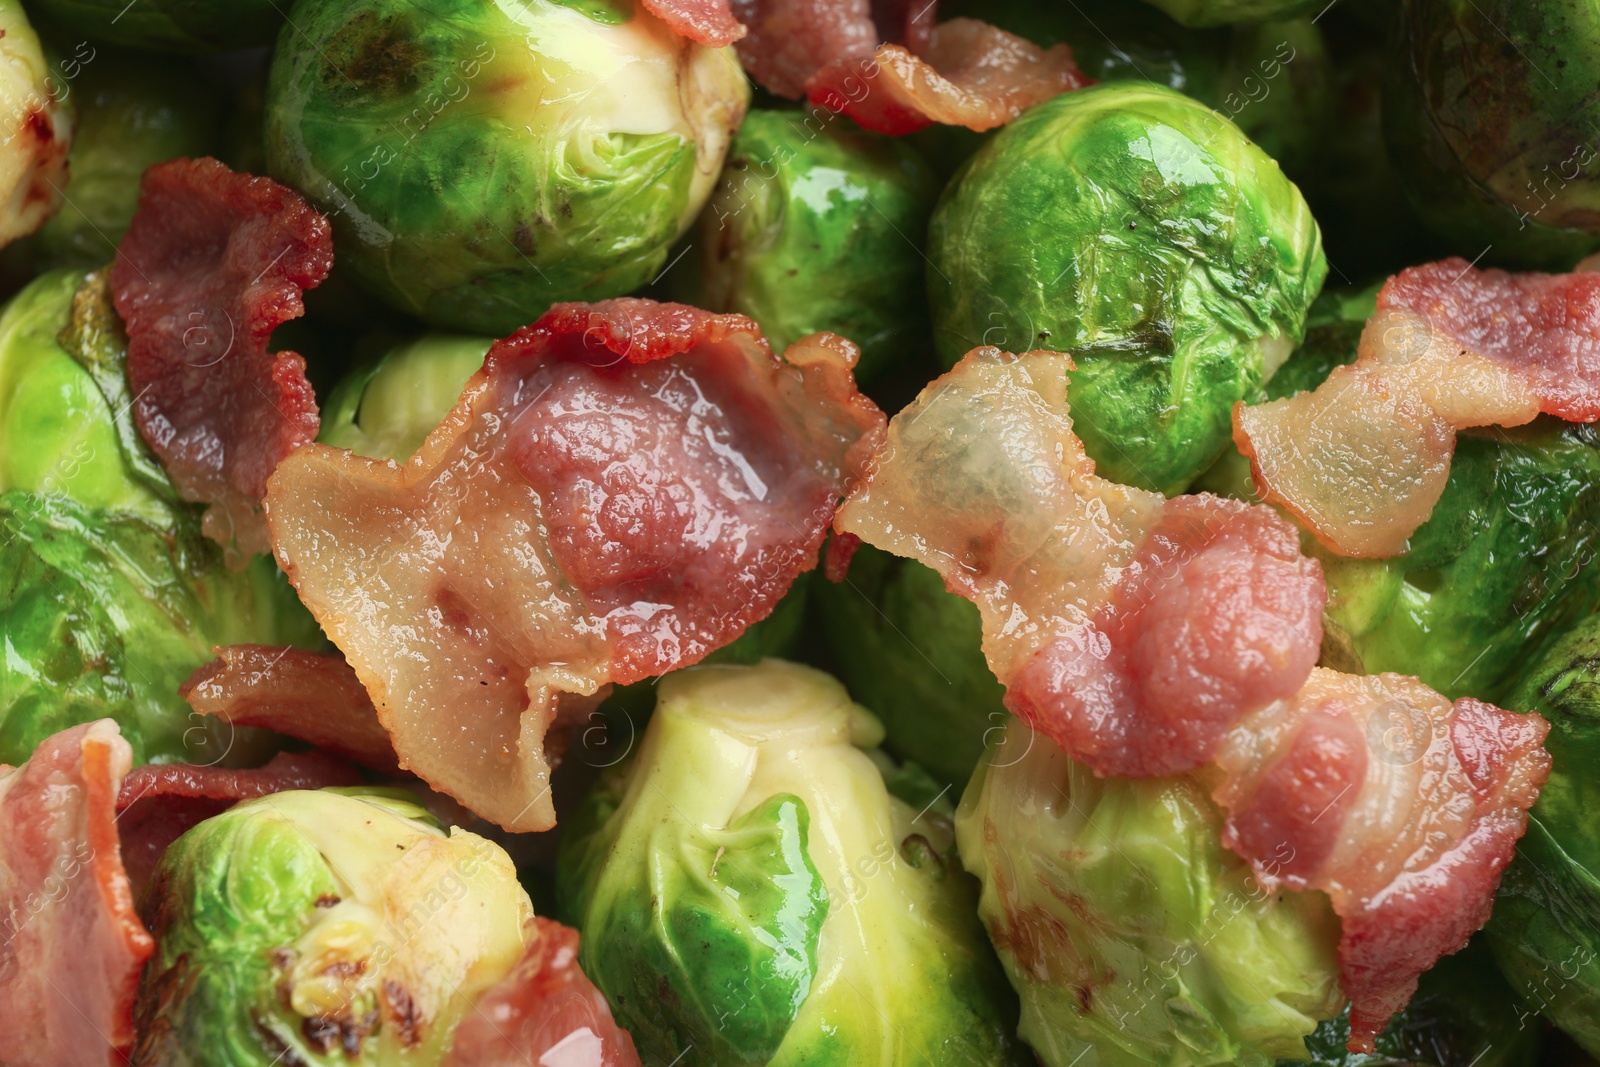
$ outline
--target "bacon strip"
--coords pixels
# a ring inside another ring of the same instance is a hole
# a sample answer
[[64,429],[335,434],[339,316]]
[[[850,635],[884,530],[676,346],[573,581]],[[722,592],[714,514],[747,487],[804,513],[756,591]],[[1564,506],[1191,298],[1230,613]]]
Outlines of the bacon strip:
[[236,802],[287,790],[361,785],[360,774],[346,762],[325,752],[279,753],[262,768],[234,769],[183,764],[147,765],[135,769],[124,780],[117,799],[118,825],[122,846],[122,859],[137,897],[168,846],[190,828],[232,806]]
[[737,48],[747,71],[762,87],[787,98],[805,97],[836,114],[845,113],[863,127],[889,134],[906,134],[938,121],[982,131],[1004,124],[1031,105],[1091,83],[1080,73],[1066,44],[1045,49],[976,19],[956,18],[935,26],[937,2],[892,0],[733,0],[733,11],[750,29]]
[[316,436],[320,416],[301,356],[288,352],[269,354],[267,343],[276,326],[303,313],[301,292],[322,282],[332,265],[330,224],[293,191],[265,178],[235,173],[214,159],[174,160],[151,167],[142,178],[139,206],[110,273],[113,299],[130,337],[127,366],[140,431],[185,499],[208,503],[203,529],[227,548],[233,565],[268,547],[260,505],[268,476],[283,457]]
[[306,603],[361,677],[402,765],[479,814],[510,829],[541,830],[553,825],[546,734],[565,695],[587,695],[696,662],[768,614],[799,572],[811,568],[845,482],[882,437],[884,418],[853,384],[854,346],[828,334],[807,338],[777,360],[750,319],[641,300],[617,300],[594,305],[559,305],[536,323],[494,346],[452,413],[404,468],[314,444],[286,459],[272,479],[266,505],[277,557]]
[[682,36],[711,47],[723,47],[731,44],[745,36],[746,30],[734,17],[727,0],[642,0],[645,9],[660,19]]
[[1457,430],[1475,426],[1524,424],[1543,411],[1574,422],[1600,420],[1600,274],[1552,275],[1478,271],[1458,258],[1407,270],[1390,279],[1378,297],[1379,312],[1367,325],[1357,363],[1336,369],[1318,390],[1258,406],[1234,408],[1234,438],[1251,461],[1254,480],[1263,498],[1291,510],[1331,551],[1348,556],[1390,556],[1405,552],[1409,536],[1431,515],[1447,481]]
[[640,1061],[630,1035],[615,1023],[608,1003],[578,965],[579,936],[576,930],[537,916],[526,927],[528,938],[524,956],[506,978],[485,993],[458,1027],[442,1067],[522,1067],[531,1063],[558,1067],[638,1067]]
[[136,915],[131,888],[121,861],[114,808],[119,787],[131,764],[131,749],[111,720],[101,720],[56,734],[42,743],[27,763],[0,780],[0,1006],[0,1060],[14,1067],[119,1065],[134,1042],[132,1009],[139,973],[154,944]]
[[398,774],[399,769],[392,745],[359,678],[340,654],[321,654],[291,647],[247,644],[213,649],[218,658],[196,670],[178,691],[195,711],[235,725],[265,728],[302,740],[385,774]]
[[1375,1037],[1416,992],[1418,977],[1444,955],[1455,953],[1488,920],[1495,891],[1551,766],[1542,744],[1550,725],[1537,715],[1517,715],[1472,699],[1450,702],[1414,678],[1391,674],[1357,677],[1317,668],[1305,688],[1291,700],[1277,701],[1238,725],[1217,761],[1226,776],[1214,794],[1229,812],[1224,841],[1251,863],[1265,888],[1324,889],[1341,917],[1341,986],[1352,1001],[1350,1050],[1371,1054]]
[[876,465],[839,510],[836,529],[932,567],[981,610],[985,653],[1013,711],[1100,775],[1168,775],[1215,763],[1220,769],[1216,798],[1230,811],[1226,841],[1273,885],[1327,890],[1344,922],[1340,980],[1354,1003],[1351,1049],[1362,1052],[1414,990],[1417,977],[1443,954],[1457,950],[1486,919],[1496,886],[1548,769],[1544,721],[1465,699],[1454,705],[1414,679],[1391,675],[1363,679],[1315,669],[1326,592],[1317,563],[1300,555],[1296,531],[1267,508],[1202,495],[1170,499],[1098,479],[1071,427],[1067,406],[1067,355],[976,349],[894,419]]
[[1013,711],[1102,775],[1176,774],[1207,762],[1241,714],[1300,689],[1318,656],[1326,591],[1318,563],[1301,556],[1294,528],[1267,508],[1207,495],[1176,499],[1099,479],[1073,430],[1065,399],[1070,357],[1046,351],[1015,356],[991,348],[975,350],[890,423],[889,443],[869,478],[842,506],[836,527],[888,551],[918,559],[939,571],[952,590],[974,601],[983,613],[985,652]]

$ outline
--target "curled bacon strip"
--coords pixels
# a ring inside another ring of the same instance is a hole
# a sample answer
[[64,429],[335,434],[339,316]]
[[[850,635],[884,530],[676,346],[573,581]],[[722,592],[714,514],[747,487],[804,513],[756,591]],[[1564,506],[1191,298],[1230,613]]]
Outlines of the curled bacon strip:
[[510,975],[482,995],[475,1008],[458,1026],[443,1067],[520,1067],[527,1064],[566,1065],[589,1067],[637,1067],[640,1061],[630,1035],[615,1023],[608,1003],[578,966],[579,935],[576,930],[537,916],[527,926],[528,938],[524,955]]
[[727,0],[643,0],[644,8],[666,23],[681,36],[712,47],[728,46],[746,35],[746,29],[734,17]]
[[140,971],[153,949],[152,938],[139,921],[120,854],[115,808],[118,791],[131,763],[132,750],[109,719],[59,732],[41,744],[28,762],[0,780],[0,940],[0,1061],[15,1067],[122,1064],[134,1040],[132,1008]]
[[1544,721],[1468,700],[1451,703],[1416,680],[1392,675],[1361,679],[1315,668],[1326,592],[1318,565],[1300,554],[1296,532],[1269,509],[1203,495],[1170,499],[1099,479],[1072,430],[1066,404],[1067,355],[976,349],[895,418],[874,468],[839,509],[837,530],[931,566],[981,610],[985,653],[1013,711],[1100,775],[1161,776],[1215,763],[1217,799],[1229,812],[1225,841],[1274,886],[1326,889],[1342,919],[1341,984],[1354,1003],[1351,1049],[1363,1052],[1439,956],[1458,950],[1487,917],[1496,886],[1548,770]]
[[128,375],[140,431],[185,499],[212,504],[204,516],[204,532],[230,549],[231,563],[268,548],[260,504],[269,475],[282,458],[317,435],[319,413],[300,355],[267,352],[269,336],[278,325],[303,313],[301,292],[322,282],[332,265],[330,224],[293,191],[266,178],[236,173],[214,159],[176,159],[149,168],[142,179],[139,206],[111,270],[112,299],[128,331]]
[[272,479],[266,504],[274,547],[293,584],[364,683],[402,765],[484,817],[511,829],[540,831],[553,825],[546,735],[563,701],[694,663],[768,614],[799,573],[811,567],[848,478],[881,439],[884,417],[853,384],[854,347],[827,334],[804,339],[778,360],[749,319],[627,298],[594,305],[559,305],[533,325],[496,344],[452,412],[404,468],[319,445],[306,446],[284,462]]
[[317,653],[286,646],[239,645],[213,649],[218,658],[196,670],[180,689],[180,694],[195,711],[235,725],[266,728],[306,742],[388,775],[400,772],[395,754],[363,684],[341,655]]
[[734,0],[733,11],[750,29],[737,48],[749,74],[767,89],[790,99],[804,96],[835,114],[845,113],[865,128],[891,134],[906,134],[938,121],[984,131],[1003,124],[1031,105],[1088,84],[1065,44],[1046,49],[980,21],[961,17],[935,26],[936,3],[851,0]]
[[1407,270],[1390,279],[1379,295],[1379,313],[1368,323],[1356,363],[1336,369],[1316,391],[1234,411],[1234,439],[1251,461],[1254,480],[1262,497],[1291,511],[1332,551],[1349,556],[1390,556],[1405,552],[1409,537],[1430,516],[1446,484],[1459,428],[1522,425],[1543,411],[1575,422],[1600,420],[1600,274],[1547,275],[1475,270],[1462,260],[1454,259]]

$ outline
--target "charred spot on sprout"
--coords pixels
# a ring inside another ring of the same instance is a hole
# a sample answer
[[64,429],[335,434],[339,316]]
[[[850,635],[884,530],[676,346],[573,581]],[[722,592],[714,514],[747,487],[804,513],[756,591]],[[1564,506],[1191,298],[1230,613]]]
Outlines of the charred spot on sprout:
[[373,10],[357,11],[328,41],[323,52],[321,78],[324,84],[335,92],[347,84],[355,93],[383,96],[410,93],[420,82],[418,71],[428,62],[428,56],[418,44],[415,16],[407,11],[381,12]]

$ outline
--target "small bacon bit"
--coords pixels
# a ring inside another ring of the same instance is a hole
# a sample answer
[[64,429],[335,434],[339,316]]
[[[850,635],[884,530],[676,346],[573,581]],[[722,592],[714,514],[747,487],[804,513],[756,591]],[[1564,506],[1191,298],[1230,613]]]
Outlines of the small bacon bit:
[[507,977],[486,992],[457,1028],[443,1067],[510,1067],[531,1064],[581,1067],[638,1067],[640,1061],[630,1035],[616,1024],[607,1002],[578,966],[579,935],[576,930],[537,916],[526,927],[528,938],[523,958]]
[[237,801],[289,790],[361,785],[362,779],[354,767],[336,757],[320,751],[279,754],[261,768],[233,769],[182,764],[140,766],[125,778],[117,799],[118,825],[122,843],[122,859],[137,896],[168,846],[190,828],[232,806]]
[[1065,399],[1070,358],[1050,351],[1015,356],[992,349],[976,349],[890,423],[888,444],[869,477],[841,507],[835,526],[885,550],[920,560],[941,573],[951,590],[976,602],[982,615],[985,653],[1014,711],[1101,775],[1171,774],[1204,764],[1241,715],[1299,689],[1317,658],[1326,592],[1318,564],[1301,556],[1293,528],[1266,508],[1204,495],[1173,500],[1099,479],[1073,430]]
[[855,349],[842,341],[807,338],[777,360],[751,320],[639,299],[556,306],[534,325],[495,345],[451,414],[407,465],[400,468],[315,444],[297,451],[272,478],[266,505],[278,560],[365,685],[403,765],[483,816],[511,829],[540,830],[553,826],[545,740],[563,694],[593,694],[608,682],[627,683],[696,662],[768,614],[799,573],[813,566],[840,493],[883,436],[883,415],[856,392],[850,371]]
[[746,35],[746,28],[734,18],[728,0],[643,0],[644,8],[668,25],[681,36],[711,47],[722,47],[732,44]]
[[120,785],[131,764],[131,749],[109,719],[58,732],[40,745],[29,761],[0,780],[0,1005],[0,1061],[19,1067],[120,1065],[134,1042],[132,1010],[140,970],[153,950],[152,939],[139,921],[120,855],[114,806]]
[[868,67],[882,37],[875,22],[871,0],[732,0],[733,14],[748,27],[748,34],[736,47],[746,72],[760,85],[778,95],[795,100],[806,95],[808,80],[825,66],[835,62],[865,62]]
[[1292,511],[1331,551],[1350,556],[1391,556],[1405,551],[1408,538],[1429,516],[1447,481],[1457,430],[1471,426],[1525,424],[1542,411],[1576,422],[1600,420],[1600,274],[1510,274],[1499,270],[1477,271],[1459,258],[1401,271],[1379,293],[1378,313],[1367,326],[1357,363],[1337,369],[1318,390],[1255,407],[1234,409],[1235,441],[1251,461],[1256,484],[1263,497]]
[[1398,675],[1352,676],[1317,668],[1299,695],[1273,703],[1238,724],[1216,760],[1225,775],[1214,796],[1230,812],[1223,840],[1252,864],[1264,887],[1326,890],[1342,920],[1341,985],[1352,1001],[1350,1051],[1373,1053],[1373,1038],[1411,998],[1420,976],[1442,956],[1458,951],[1488,919],[1495,891],[1549,770],[1550,758],[1541,746],[1550,726],[1537,715],[1517,715],[1468,698],[1452,703],[1413,678]]
[[260,505],[269,475],[283,457],[315,437],[319,423],[317,406],[300,355],[267,352],[269,336],[278,325],[303,313],[301,292],[322,282],[332,265],[330,224],[291,190],[265,178],[235,173],[214,159],[174,160],[151,167],[142,179],[140,203],[110,273],[114,303],[129,332],[128,375],[139,429],[186,500],[211,503],[204,517],[204,532],[229,549],[229,563],[241,565],[248,555],[269,548]]
[[863,127],[890,135],[909,134],[936,122],[982,132],[1004,124],[1033,105],[1092,83],[1078,69],[1069,46],[1062,44],[1046,49],[978,20],[957,17],[935,27],[927,51],[920,56],[904,45],[882,45],[875,53],[876,70],[863,82],[863,67],[858,59],[842,59],[828,64],[806,82],[810,101],[847,114]]
[[399,766],[391,744],[364,686],[342,655],[317,653],[285,646],[239,645],[212,649],[219,658],[197,669],[178,691],[195,711],[234,725],[265,728],[302,740],[385,774],[399,774]]

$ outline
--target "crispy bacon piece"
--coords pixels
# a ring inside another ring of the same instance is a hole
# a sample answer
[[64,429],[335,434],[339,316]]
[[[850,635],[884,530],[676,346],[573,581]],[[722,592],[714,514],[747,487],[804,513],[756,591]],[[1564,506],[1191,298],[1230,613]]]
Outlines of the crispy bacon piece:
[[367,688],[403,766],[483,816],[513,830],[540,830],[553,826],[545,740],[563,694],[592,695],[608,682],[627,683],[696,662],[768,614],[798,573],[812,566],[840,493],[883,435],[883,415],[854,389],[854,346],[825,334],[805,339],[777,360],[751,320],[639,299],[558,306],[533,325],[496,344],[450,415],[404,468],[314,444],[286,459],[271,480],[266,506],[278,561]]
[[1351,1049],[1371,1051],[1371,1039],[1414,991],[1417,977],[1486,922],[1496,886],[1548,769],[1544,721],[1468,700],[1451,703],[1416,680],[1392,675],[1361,679],[1315,668],[1326,592],[1318,565],[1300,554],[1296,531],[1268,508],[1201,495],[1172,499],[1100,480],[1072,431],[1066,404],[1067,355],[976,349],[895,418],[874,468],[840,508],[836,529],[937,569],[949,588],[980,607],[986,656],[1014,711],[1101,775],[1167,775],[1214,762],[1221,768],[1216,798],[1229,812],[1225,839],[1270,885],[1327,890],[1343,920],[1340,979],[1354,1006]]
[[1041,49],[1026,40],[975,19],[957,18],[935,25],[937,3],[906,0],[733,0],[733,12],[748,25],[749,35],[737,45],[747,72],[768,90],[790,98],[804,97],[836,114],[844,113],[866,128],[890,134],[907,134],[937,121],[984,131],[1003,124],[1031,105],[1089,83],[1076,66],[1068,45]]
[[890,424],[889,443],[870,476],[841,507],[836,527],[886,550],[921,560],[941,573],[951,590],[976,602],[983,616],[985,653],[1014,711],[1101,775],[1174,774],[1204,764],[1241,715],[1299,690],[1318,656],[1326,591],[1318,564],[1301,555],[1294,529],[1269,509],[1207,495],[1168,500],[1096,477],[1066,411],[1068,356],[1045,351],[1020,356],[977,348]]
[[250,645],[213,648],[218,658],[196,670],[180,688],[180,694],[194,710],[234,725],[266,728],[310,743],[385,774],[400,773],[394,750],[363,685],[342,655],[317,653],[286,646]]
[[1350,1050],[1373,1053],[1373,1039],[1414,994],[1419,976],[1443,956],[1460,950],[1489,917],[1494,894],[1548,773],[1551,759],[1541,746],[1550,726],[1538,715],[1517,715],[1469,698],[1451,702],[1413,678],[1398,675],[1350,676],[1318,668],[1297,696],[1273,703],[1239,724],[1217,758],[1225,777],[1214,793],[1229,813],[1223,839],[1249,861],[1265,888],[1326,890],[1341,921],[1341,985],[1352,1001]]
[[1263,497],[1292,511],[1331,551],[1350,556],[1391,556],[1405,551],[1408,537],[1429,517],[1447,481],[1457,430],[1472,426],[1525,424],[1542,411],[1573,421],[1600,420],[1600,274],[1510,274],[1499,270],[1477,271],[1459,258],[1401,271],[1379,293],[1378,312],[1365,330],[1357,363],[1336,369],[1317,391],[1234,412],[1235,441],[1251,460],[1255,482]]
[[578,966],[579,935],[575,930],[540,916],[528,921],[525,954],[507,978],[486,992],[457,1028],[443,1067],[520,1067],[531,1063],[558,1067],[638,1067],[640,1061],[630,1035],[616,1024],[607,1002]]
[[154,949],[151,937],[139,921],[120,855],[115,810],[119,787],[131,764],[131,749],[109,719],[58,732],[41,744],[27,763],[0,779],[0,1016],[0,1061],[15,1067],[120,1065],[134,1040],[132,1007],[141,966]]
[[278,754],[262,768],[234,769],[183,764],[145,765],[133,770],[124,780],[117,799],[118,825],[122,847],[122,859],[137,897],[168,846],[194,825],[226,810],[236,802],[288,790],[360,785],[362,780],[355,768],[341,759],[320,751]]
[[832,110],[841,110],[863,127],[891,135],[909,134],[934,123],[961,126],[980,132],[1005,124],[1032,105],[1091,83],[1078,69],[1069,46],[1061,44],[1045,49],[982,21],[957,17],[934,27],[928,48],[920,54],[903,45],[887,44],[876,49],[873,66],[854,59],[838,59],[814,73],[806,83],[808,99]]
[[746,30],[733,15],[728,0],[643,0],[644,7],[682,36],[711,47],[726,47],[745,36]]
[[128,375],[140,431],[185,499],[211,504],[204,517],[204,532],[230,549],[229,561],[240,565],[249,554],[269,548],[260,507],[268,476],[283,457],[315,437],[320,421],[301,356],[267,351],[269,336],[278,325],[303,313],[301,292],[322,282],[332,265],[330,225],[295,192],[266,178],[236,173],[212,158],[172,160],[149,168],[142,179],[139,206],[111,270],[112,299],[129,332]]

